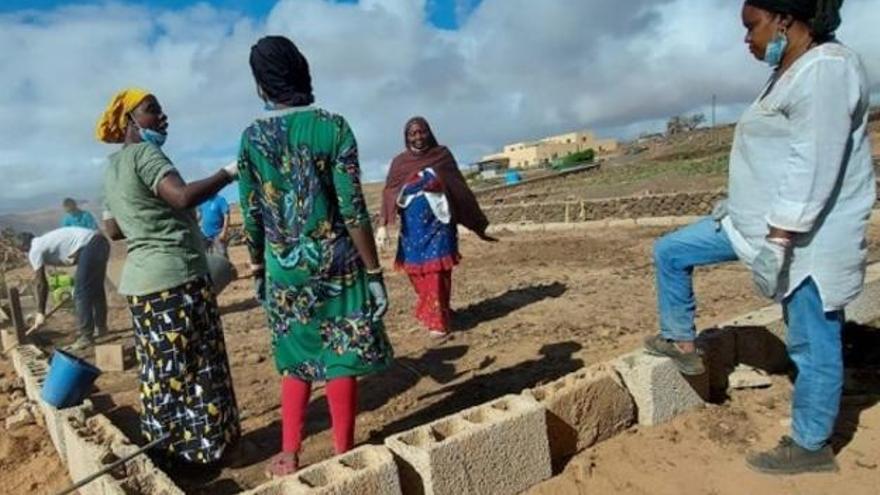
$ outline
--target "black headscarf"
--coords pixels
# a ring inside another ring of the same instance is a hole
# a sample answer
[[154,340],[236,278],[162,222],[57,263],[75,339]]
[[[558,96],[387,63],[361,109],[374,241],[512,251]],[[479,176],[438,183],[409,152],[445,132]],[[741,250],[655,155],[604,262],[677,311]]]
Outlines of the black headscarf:
[[314,100],[308,62],[292,41],[282,36],[268,36],[261,39],[252,47],[250,55],[250,65],[257,83],[271,102],[288,106],[302,106],[312,104]]
[[746,4],[772,12],[791,15],[809,26],[815,39],[822,41],[833,38],[835,32],[841,23],[840,10],[844,0],[746,0]]

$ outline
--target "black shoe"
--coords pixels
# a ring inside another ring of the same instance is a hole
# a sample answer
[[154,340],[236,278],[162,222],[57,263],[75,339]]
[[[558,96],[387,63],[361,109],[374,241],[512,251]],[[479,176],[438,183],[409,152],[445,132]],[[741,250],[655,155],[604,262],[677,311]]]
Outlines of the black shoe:
[[770,451],[749,454],[746,460],[748,467],[755,471],[767,474],[780,475],[789,475],[816,472],[837,472],[838,468],[833,451],[829,445],[817,451],[810,451],[798,445],[788,436],[783,436],[778,445]]
[[705,373],[705,367],[701,356],[698,351],[685,353],[676,346],[674,341],[669,340],[660,335],[655,335],[645,339],[644,344],[645,350],[648,354],[661,357],[667,357],[673,360],[678,369],[682,374],[690,376],[697,376]]

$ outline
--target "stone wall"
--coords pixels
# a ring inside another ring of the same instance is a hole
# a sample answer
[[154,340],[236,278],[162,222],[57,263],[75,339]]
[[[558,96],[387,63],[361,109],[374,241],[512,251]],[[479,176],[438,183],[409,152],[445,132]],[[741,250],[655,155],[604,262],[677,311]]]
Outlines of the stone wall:
[[725,196],[724,190],[644,196],[635,196],[596,200],[549,203],[525,203],[514,205],[491,206],[484,209],[492,224],[530,223],[564,223],[581,222],[614,218],[624,219],[650,217],[695,216],[710,214],[714,203]]

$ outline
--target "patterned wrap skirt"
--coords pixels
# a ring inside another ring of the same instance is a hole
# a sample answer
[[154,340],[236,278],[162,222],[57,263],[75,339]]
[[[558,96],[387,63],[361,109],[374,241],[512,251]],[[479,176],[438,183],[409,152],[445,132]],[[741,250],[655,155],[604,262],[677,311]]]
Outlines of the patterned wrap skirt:
[[143,296],[129,296],[128,300],[134,323],[142,405],[141,430],[148,442],[169,434],[161,449],[169,456],[193,463],[206,464],[218,461],[228,447],[240,437],[240,424],[219,312],[212,286],[207,276],[172,289]]

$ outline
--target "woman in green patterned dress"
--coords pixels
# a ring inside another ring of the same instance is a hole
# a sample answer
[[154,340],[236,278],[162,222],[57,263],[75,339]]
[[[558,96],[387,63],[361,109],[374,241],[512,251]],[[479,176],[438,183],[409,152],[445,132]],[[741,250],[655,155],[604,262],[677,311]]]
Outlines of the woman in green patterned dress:
[[269,475],[288,475],[297,469],[305,414],[313,381],[327,381],[326,391],[332,420],[336,453],[342,453],[353,447],[357,397],[356,377],[387,369],[393,354],[381,321],[387,309],[387,297],[372,232],[369,214],[362,194],[356,142],[345,119],[310,105],[314,101],[307,61],[290,40],[275,36],[263,38],[252,48],[250,61],[260,97],[266,102],[267,112],[244,130],[239,158],[240,192],[247,242],[254,271],[262,282],[258,284],[272,334],[272,347],[278,371],[282,374],[282,451],[270,461]]

